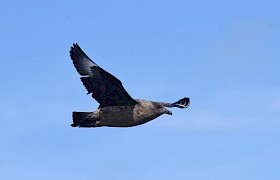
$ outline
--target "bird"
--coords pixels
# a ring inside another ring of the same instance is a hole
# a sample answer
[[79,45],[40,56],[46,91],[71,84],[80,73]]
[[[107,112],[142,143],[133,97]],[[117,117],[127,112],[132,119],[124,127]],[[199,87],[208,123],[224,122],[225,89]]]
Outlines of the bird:
[[167,109],[172,107],[185,108],[189,107],[190,103],[190,97],[185,97],[174,103],[155,102],[153,101],[138,99],[133,99],[127,92],[123,86],[121,81],[111,74],[100,67],[87,56],[77,43],[74,43],[70,50],[70,56],[77,71],[81,75],[80,79],[88,92],[87,94],[91,94],[93,98],[99,103],[99,107],[94,112],[72,112],[73,123],[70,125],[73,127],[81,127],[85,128],[98,127],[131,127],[141,125],[150,121],[164,114],[172,115],[171,111]]

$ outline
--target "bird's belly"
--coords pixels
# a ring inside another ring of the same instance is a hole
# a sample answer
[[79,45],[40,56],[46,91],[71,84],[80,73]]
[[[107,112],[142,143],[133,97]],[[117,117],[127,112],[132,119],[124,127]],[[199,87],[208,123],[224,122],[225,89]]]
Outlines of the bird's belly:
[[157,117],[163,113],[157,114],[156,114],[150,110],[137,105],[135,106],[111,106],[100,109],[99,116],[100,118],[99,123],[100,121],[100,126],[121,127],[129,127],[139,125],[147,122]]
[[121,127],[126,127],[133,126],[135,123],[133,116],[133,110],[134,108],[130,106],[110,106],[108,107],[107,107],[100,109],[100,115],[99,113],[100,121],[99,119],[101,127],[102,126]]

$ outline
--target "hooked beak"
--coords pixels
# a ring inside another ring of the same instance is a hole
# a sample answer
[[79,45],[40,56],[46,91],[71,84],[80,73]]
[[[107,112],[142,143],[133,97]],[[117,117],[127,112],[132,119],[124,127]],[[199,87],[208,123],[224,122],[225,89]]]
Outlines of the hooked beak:
[[172,112],[166,109],[165,108],[165,112],[163,113],[170,115],[172,115]]

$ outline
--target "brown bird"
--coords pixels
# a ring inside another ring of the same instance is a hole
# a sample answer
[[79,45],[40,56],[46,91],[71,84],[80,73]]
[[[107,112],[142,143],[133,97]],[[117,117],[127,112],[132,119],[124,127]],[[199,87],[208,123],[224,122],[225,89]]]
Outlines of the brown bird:
[[104,126],[115,127],[128,127],[140,125],[150,121],[158,117],[163,114],[167,114],[172,115],[172,112],[165,107],[170,107],[187,108],[190,103],[190,99],[185,97],[174,103],[168,103],[148,101],[149,100],[134,99],[128,94],[122,85],[121,81],[100,67],[89,58],[82,50],[77,43],[71,47],[70,56],[76,69],[81,76],[81,80],[88,92],[100,104],[97,110],[93,112],[72,112],[73,122],[72,127],[100,127]]

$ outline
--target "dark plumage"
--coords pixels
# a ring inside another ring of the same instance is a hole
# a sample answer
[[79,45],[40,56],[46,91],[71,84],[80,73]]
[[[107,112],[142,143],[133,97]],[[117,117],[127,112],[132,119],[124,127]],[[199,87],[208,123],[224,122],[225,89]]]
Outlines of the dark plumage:
[[165,107],[172,107],[187,108],[190,102],[189,98],[184,98],[174,103],[167,103],[147,101],[148,100],[133,99],[126,91],[122,85],[121,81],[100,67],[87,56],[77,44],[73,44],[70,51],[70,55],[74,65],[78,72],[82,76],[81,80],[88,92],[100,104],[98,109],[93,112],[73,112],[73,127],[99,127],[103,126],[118,127],[127,127],[139,125],[152,120],[163,114],[167,114],[172,115],[172,112],[166,109]]

